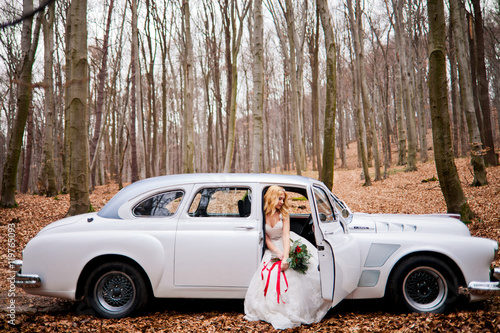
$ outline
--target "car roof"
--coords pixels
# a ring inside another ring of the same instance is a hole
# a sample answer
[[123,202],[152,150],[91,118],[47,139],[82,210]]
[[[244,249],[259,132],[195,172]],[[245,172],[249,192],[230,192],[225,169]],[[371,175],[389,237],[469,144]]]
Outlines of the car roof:
[[135,182],[125,187],[119,192],[98,212],[98,216],[106,218],[120,218],[118,214],[118,210],[123,204],[145,192],[154,191],[173,186],[179,186],[191,184],[210,183],[216,184],[227,183],[238,183],[242,184],[249,183],[255,183],[276,184],[286,186],[306,186],[312,183],[320,183],[316,179],[294,175],[273,174],[263,173],[259,174],[239,173],[194,173],[192,174],[183,174],[169,175],[149,178]]

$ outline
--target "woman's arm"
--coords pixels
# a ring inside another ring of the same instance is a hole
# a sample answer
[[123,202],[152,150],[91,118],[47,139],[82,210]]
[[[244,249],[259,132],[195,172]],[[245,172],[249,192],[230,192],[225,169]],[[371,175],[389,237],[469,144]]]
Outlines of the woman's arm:
[[266,233],[266,244],[267,248],[275,254],[278,259],[283,260],[283,254],[281,250],[275,246],[268,235]]
[[289,256],[290,248],[290,220],[288,216],[287,217],[283,217],[283,232],[282,236],[284,253],[282,261],[282,271],[286,270],[288,268],[289,264],[287,260]]

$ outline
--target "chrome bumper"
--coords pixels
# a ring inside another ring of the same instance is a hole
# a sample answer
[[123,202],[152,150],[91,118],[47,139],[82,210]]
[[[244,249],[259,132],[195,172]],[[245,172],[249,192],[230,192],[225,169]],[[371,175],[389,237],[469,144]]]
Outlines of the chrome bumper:
[[41,287],[41,280],[39,276],[34,274],[22,274],[22,260],[16,260],[11,263],[14,265],[14,269],[16,273],[14,284],[18,287],[27,288],[36,288]]
[[459,293],[465,295],[469,297],[472,296],[485,296],[489,297],[494,296],[500,296],[500,268],[493,268],[491,276],[492,276],[492,280],[496,279],[496,281],[488,282],[478,282],[474,281],[470,283],[467,288],[460,288]]

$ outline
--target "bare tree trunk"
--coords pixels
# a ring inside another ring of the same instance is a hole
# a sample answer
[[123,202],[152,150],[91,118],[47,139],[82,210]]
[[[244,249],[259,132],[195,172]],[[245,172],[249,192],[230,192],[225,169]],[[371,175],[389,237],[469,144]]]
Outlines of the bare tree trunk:
[[66,107],[70,116],[69,142],[71,155],[70,158],[70,207],[67,215],[70,216],[89,212],[91,208],[89,196],[89,178],[88,148],[87,103],[88,80],[87,45],[87,0],[72,0],[68,10],[67,22],[69,35],[68,40],[70,44],[68,57],[70,61],[67,65],[70,69],[70,77],[67,78],[68,82],[69,103]]
[[402,82],[401,71],[400,66],[395,66],[396,77],[395,82],[395,92],[396,96],[395,101],[396,115],[396,119],[398,135],[398,160],[397,165],[403,165],[407,164],[406,143],[407,139],[404,113],[403,106]]
[[264,64],[264,49],[263,45],[264,41],[263,31],[264,27],[262,11],[262,0],[255,0],[253,13],[254,17],[254,35],[252,52],[253,54],[253,111],[253,140],[252,169],[253,173],[263,172],[261,163],[262,157],[263,131],[262,115],[263,113]]
[[[311,103],[313,123],[313,154],[312,158],[313,162],[313,170],[318,170],[318,175],[322,175],[322,150],[320,146],[321,145],[319,123],[320,119],[319,100],[319,47],[320,31],[319,33],[320,19],[319,10],[317,10],[315,31],[310,34],[309,47],[311,70]],[[340,151],[344,151],[342,147]],[[339,127],[342,131],[342,126]]]
[[[132,22],[131,62],[131,102],[130,125],[131,156],[131,181],[135,182],[140,179],[138,166],[137,145],[136,116],[137,106],[137,91],[136,93],[138,79],[136,79],[137,73],[138,42],[137,38],[137,0],[131,0]],[[142,124],[138,125],[142,127]],[[142,147],[138,148],[142,150]]]
[[102,61],[101,66],[99,70],[98,77],[99,82],[98,83],[97,99],[95,117],[95,127],[90,149],[91,173],[92,186],[96,186],[95,179],[95,164],[94,160],[96,157],[97,144],[101,133],[102,112],[104,103],[104,90],[105,82],[107,75],[108,46],[109,33],[112,13],[114,5],[114,0],[110,0],[106,25],[105,35],[104,35],[102,51]]
[[[23,23],[21,45],[22,58],[19,76],[17,107],[17,112],[12,129],[6,158],[3,172],[2,187],[0,203],[0,207],[18,207],[15,198],[15,194],[17,179],[17,174],[24,132],[28,116],[32,98],[32,88],[31,84],[32,78],[32,67],[37,46],[41,22],[41,14],[38,14],[33,34],[33,41],[32,38],[32,18],[25,19]],[[33,0],[23,0],[23,14],[31,12],[33,8]]]
[[427,123],[427,113],[425,109],[424,94],[424,87],[426,84],[425,80],[426,66],[426,58],[422,49],[424,48],[424,43],[422,38],[423,34],[422,29],[423,22],[419,21],[418,24],[418,35],[416,52],[417,60],[417,75],[416,79],[417,101],[417,111],[419,123],[420,149],[420,160],[425,163],[428,159],[427,150],[428,150],[427,133],[428,126]]
[[[168,72],[167,63],[167,53],[169,53],[170,47],[170,40],[167,36],[167,32],[171,31],[171,27],[167,27],[166,23],[167,19],[167,6],[165,3],[161,17],[157,7],[153,6],[151,9],[156,29],[159,36],[159,44],[161,51],[161,63],[162,67],[161,74],[161,116],[156,117],[161,119],[161,137],[158,152],[159,159],[158,164],[158,173],[161,175],[166,175],[168,162],[167,161],[167,138],[168,138],[167,134],[168,128],[167,124],[168,120],[167,113],[167,70]],[[173,20],[172,18],[171,24],[173,24]]]
[[44,104],[45,108],[45,119],[43,153],[44,153],[43,168],[44,179],[46,179],[47,184],[43,184],[47,196],[52,197],[57,195],[57,191],[55,171],[54,160],[54,140],[53,136],[54,128],[54,118],[55,112],[54,93],[53,70],[54,35],[55,4],[51,3],[48,7],[47,14],[43,18],[44,48],[44,74],[45,96]]
[[451,100],[452,104],[451,106],[452,112],[452,127],[453,139],[454,157],[460,157],[461,153],[460,147],[461,143],[460,138],[461,117],[462,111],[460,101],[458,82],[457,72],[457,68],[456,53],[453,32],[453,21],[450,20],[449,25],[448,43],[449,45],[448,56],[450,67]]
[[334,174],[335,140],[335,123],[337,103],[336,51],[331,14],[326,0],[317,0],[317,9],[320,15],[325,38],[325,49],[327,57],[326,62],[326,93],[325,116],[324,142],[321,180],[329,189],[333,189]]
[[393,0],[394,10],[396,22],[395,21],[396,41],[397,49],[399,54],[397,56],[398,64],[401,69],[401,76],[402,92],[404,103],[404,110],[406,118],[406,122],[408,137],[408,154],[406,171],[417,171],[416,162],[416,152],[417,138],[415,121],[415,117],[413,109],[412,97],[410,89],[410,80],[409,76],[410,74],[408,68],[406,46],[406,39],[404,35],[403,18],[403,7],[405,2],[402,0]]
[[[380,103],[382,110],[385,110],[382,115],[382,143],[384,154],[384,171],[383,176],[384,180],[388,176],[387,172],[389,168],[392,161],[391,149],[390,134],[389,107],[388,97],[389,95],[389,66],[387,52],[384,48],[381,41],[377,31],[372,25],[372,29],[376,38],[379,47],[383,54],[384,60],[384,68],[385,72],[384,81],[385,87],[380,89],[381,93],[379,94],[381,103]],[[370,25],[372,22],[370,19]]]
[[463,192],[454,161],[449,114],[448,112],[446,64],[445,47],[446,26],[444,15],[444,7],[443,0],[428,0],[429,34],[429,85],[430,103],[432,118],[433,142],[434,143],[436,167],[441,188],[447,207],[448,213],[460,213],[463,221],[469,221],[473,214]]
[[30,107],[28,114],[27,122],[25,150],[23,165],[21,187],[21,193],[28,193],[29,182],[30,178],[31,165],[32,161],[33,143],[33,109]]
[[291,101],[292,123],[293,126],[292,133],[294,152],[297,174],[301,175],[304,168],[304,164],[302,158],[303,157],[302,153],[305,149],[302,148],[302,126],[300,122],[301,118],[298,97],[298,84],[295,70],[297,66],[296,61],[296,47],[294,38],[292,37],[295,32],[294,16],[292,4],[290,0],[286,0],[286,17],[289,39],[289,49],[290,53],[289,60],[289,67],[290,71],[289,73],[291,85],[291,93],[290,97]]
[[[379,153],[379,146],[377,133],[375,125],[375,117],[373,107],[369,96],[366,76],[364,54],[363,38],[363,30],[361,14],[362,14],[360,2],[356,0],[356,11],[359,40],[359,50],[357,53],[357,58],[359,55],[359,69],[360,67],[359,76],[361,85],[361,89],[364,113],[367,118],[369,125],[371,141],[371,147],[369,145],[368,149],[371,148],[373,155],[375,175],[374,181],[378,181],[381,180],[380,160]],[[368,158],[369,162],[372,159]]]
[[474,175],[473,186],[481,186],[487,184],[486,170],[482,153],[482,143],[475,113],[472,90],[471,84],[472,80],[468,68],[467,63],[465,31],[459,5],[459,0],[449,0],[450,6],[450,17],[453,22],[454,34],[456,45],[458,65],[461,96],[465,110],[472,150],[471,163],[473,165]]
[[[251,5],[251,1],[244,2],[241,14],[237,8],[237,3],[235,0],[231,0],[231,4],[230,8],[231,12],[231,22],[232,32],[230,40],[230,55],[231,59],[230,64],[231,85],[228,88],[227,94],[230,94],[229,113],[228,122],[227,143],[224,166],[224,172],[226,173],[230,172],[234,156],[235,144],[235,139],[236,115],[237,107],[236,103],[237,91],[238,73],[237,60],[240,49],[243,30],[244,19]],[[237,23],[235,17],[239,18]],[[226,43],[228,42],[226,38]]]
[[[349,13],[349,18],[352,37],[353,35],[353,53],[352,60],[355,65],[354,74],[355,90],[354,88],[355,98],[355,107],[357,111],[358,139],[358,145],[361,157],[361,160],[365,182],[364,186],[371,186],[371,178],[369,174],[366,141],[365,117],[369,116],[363,112],[359,98],[363,93],[362,73],[362,69],[361,65],[362,61],[361,52],[361,47],[359,37],[359,26],[356,21],[360,19],[360,15],[355,19],[356,15],[352,6],[352,0],[347,0],[347,4]],[[358,4],[358,0],[356,0],[357,11],[359,11]],[[367,109],[367,105],[362,108]]]
[[481,10],[480,0],[472,0],[474,15],[475,45],[477,65],[477,70],[479,90],[479,101],[482,113],[483,127],[484,148],[485,152],[484,158],[486,166],[498,166],[498,154],[495,153],[495,149],[493,135],[491,120],[490,104],[489,87],[485,63],[485,53],[483,21]]
[[147,57],[145,47],[145,43],[142,43],[142,49],[144,62],[148,64],[146,71],[147,85],[147,116],[145,121],[147,130],[144,132],[146,147],[146,154],[145,158],[146,166],[146,177],[157,176],[158,169],[157,164],[159,155],[157,150],[158,123],[156,105],[156,94],[154,69],[156,54],[156,44],[153,46],[151,34],[151,27],[153,23],[151,19],[153,9],[150,0],[146,0],[146,16],[144,22],[144,37],[146,40],[148,48],[149,60]]
[[183,0],[182,10],[183,14],[183,37],[184,41],[183,48],[183,54],[184,62],[183,71],[185,83],[184,96],[184,117],[183,132],[183,173],[194,173],[194,140],[193,107],[193,93],[194,89],[193,66],[193,48],[190,24],[190,11],[189,0]]

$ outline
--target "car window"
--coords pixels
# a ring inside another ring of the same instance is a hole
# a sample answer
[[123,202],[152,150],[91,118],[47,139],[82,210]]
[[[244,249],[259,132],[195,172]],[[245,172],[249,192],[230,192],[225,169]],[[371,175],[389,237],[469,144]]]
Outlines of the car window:
[[311,213],[310,206],[308,199],[302,194],[296,192],[292,190],[287,190],[287,192],[289,199],[289,210],[290,214],[309,214]]
[[315,187],[314,186],[314,190],[316,205],[318,210],[318,214],[321,222],[327,223],[335,220],[334,212],[329,200],[328,201],[328,197],[322,189]]
[[133,214],[136,216],[143,216],[141,217],[150,216],[170,216],[175,214],[184,195],[183,191],[171,191],[155,195],[143,201],[133,208]]
[[246,217],[250,215],[251,209],[251,190],[247,188],[237,187],[218,187],[214,188],[205,188],[200,190],[196,195],[191,204],[188,212],[190,216],[197,217]]

